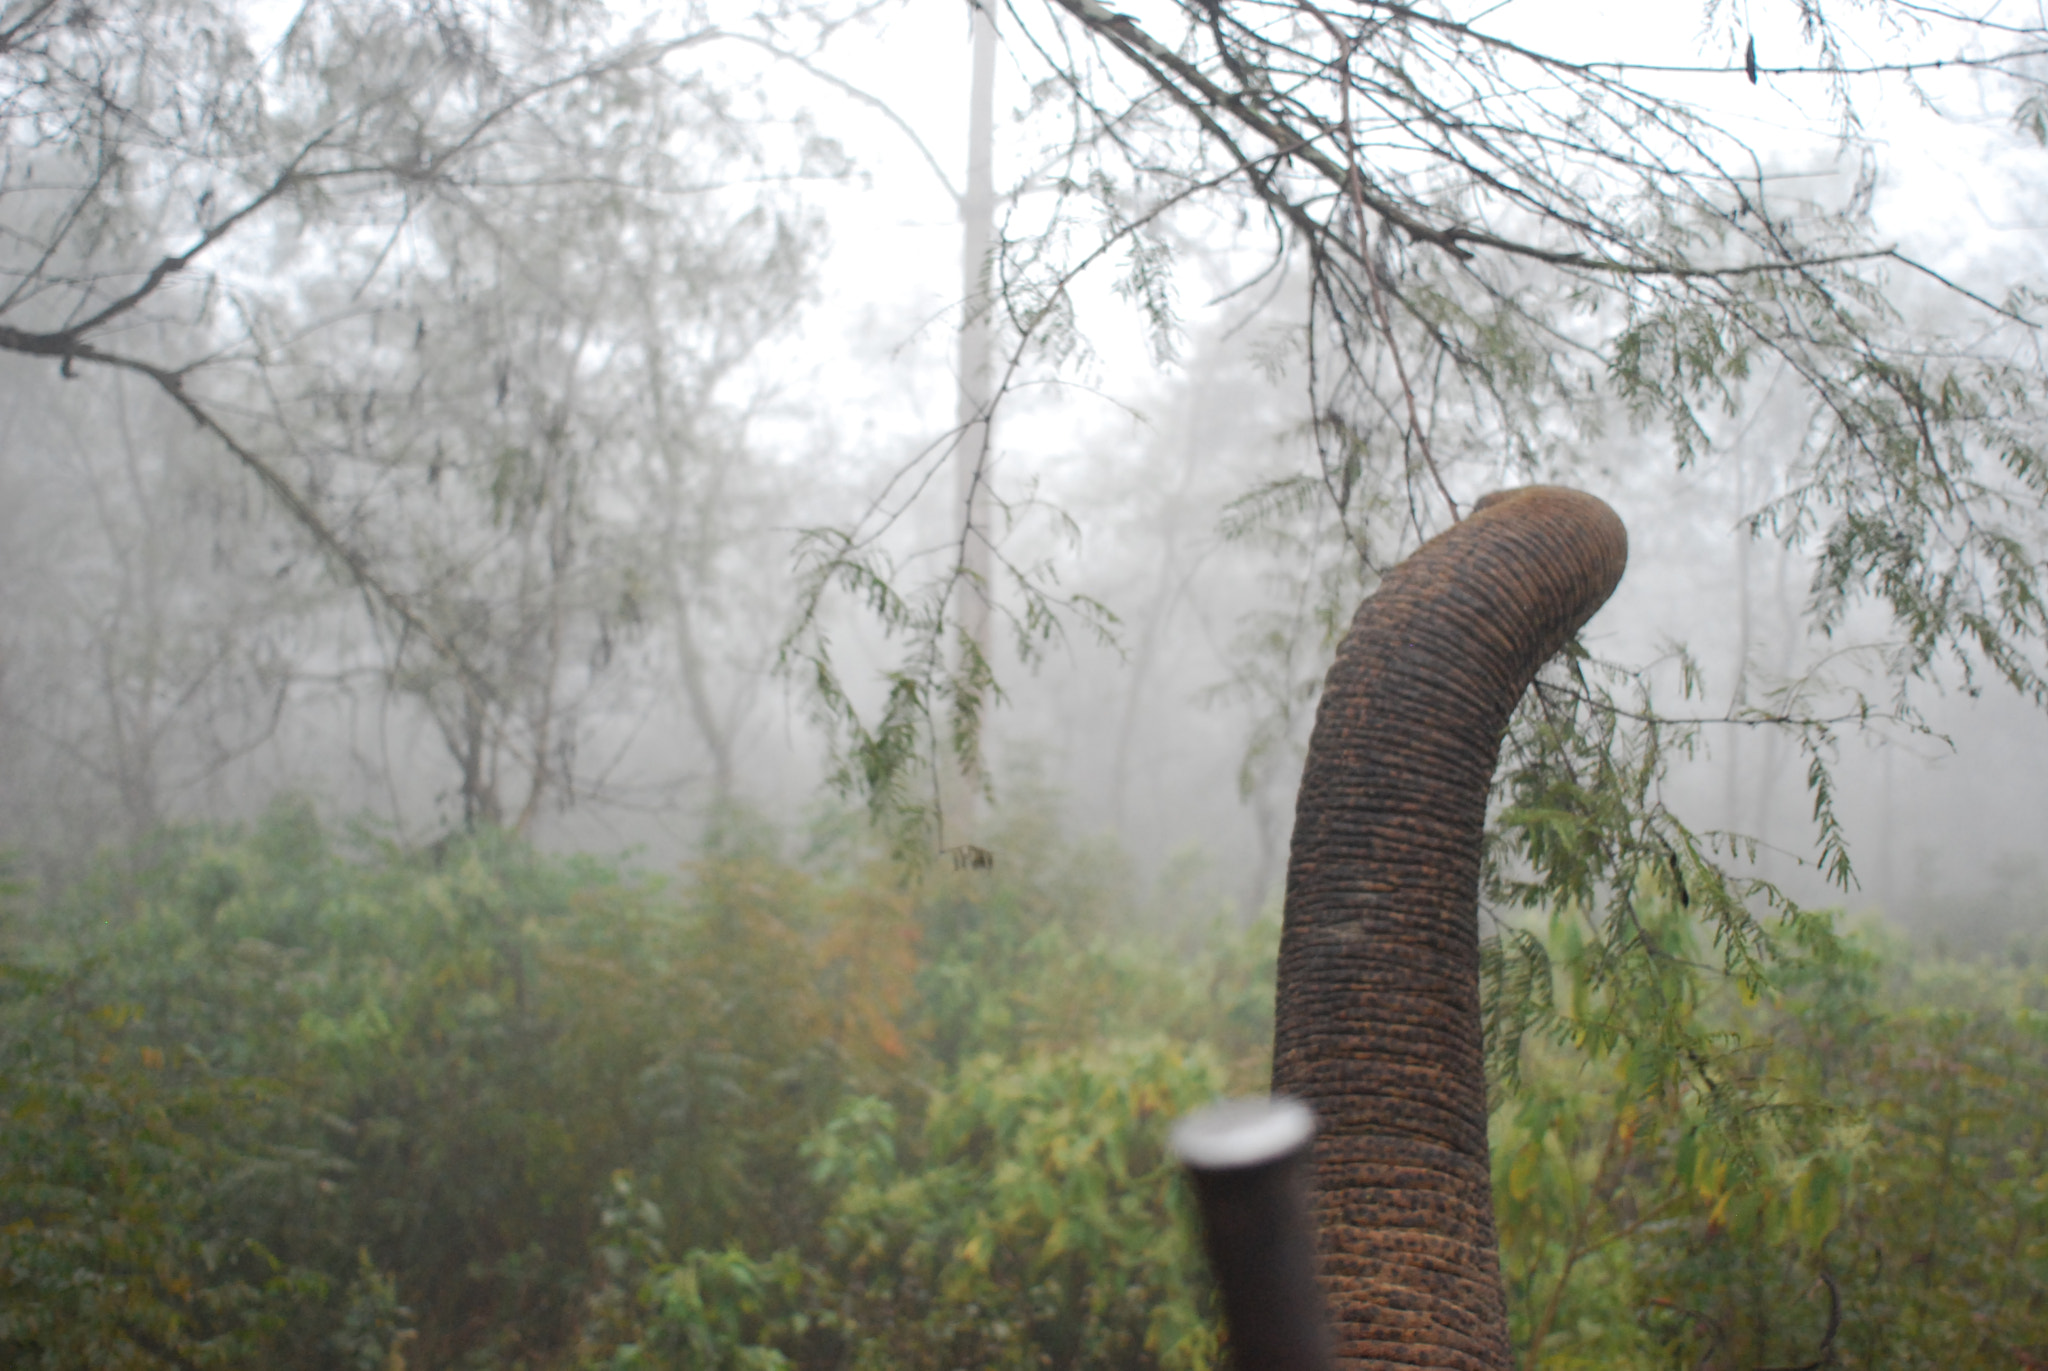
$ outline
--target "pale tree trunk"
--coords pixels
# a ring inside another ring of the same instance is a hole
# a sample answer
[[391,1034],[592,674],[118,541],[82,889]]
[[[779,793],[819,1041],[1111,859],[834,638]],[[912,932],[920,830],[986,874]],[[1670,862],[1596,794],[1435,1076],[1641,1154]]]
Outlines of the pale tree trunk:
[[[991,562],[988,485],[993,396],[991,245],[993,241],[994,199],[992,164],[996,31],[992,0],[970,0],[973,33],[968,176],[961,204],[962,232],[963,316],[959,336],[955,461],[960,573],[955,608],[960,634],[957,664],[959,678],[976,696],[975,713],[986,703],[990,637]],[[946,739],[953,782],[943,788],[940,845],[958,853],[977,844],[979,801],[986,782],[978,731],[971,740]]]

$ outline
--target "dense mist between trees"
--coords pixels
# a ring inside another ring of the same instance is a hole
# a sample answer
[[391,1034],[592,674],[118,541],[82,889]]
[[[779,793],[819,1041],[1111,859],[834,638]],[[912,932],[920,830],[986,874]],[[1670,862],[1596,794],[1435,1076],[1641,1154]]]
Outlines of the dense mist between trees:
[[[8,670],[0,686],[0,813],[52,872],[168,821],[248,815],[287,792],[423,842],[478,823],[508,825],[551,846],[686,857],[728,803],[794,819],[813,803],[839,740],[816,726],[800,627],[815,608],[857,709],[877,709],[901,673],[889,628],[849,601],[818,601],[816,530],[848,529],[898,568],[911,601],[951,535],[928,460],[946,432],[954,281],[878,244],[893,220],[907,243],[945,243],[948,186],[919,160],[956,145],[935,89],[904,95],[911,137],[813,74],[881,62],[887,41],[938,41],[902,15],[812,31],[796,16],[707,15],[640,46],[595,10],[547,21],[494,56],[455,61],[408,9],[272,18],[138,8],[76,24],[28,6],[21,44],[57,76],[19,110],[5,203],[18,225],[9,327],[45,328],[113,299],[133,366],[5,357]],[[1065,339],[1011,378],[994,467],[1005,566],[1114,618],[1048,609],[1030,661],[994,641],[990,767],[1066,796],[1077,829],[1115,835],[1148,875],[1204,866],[1250,916],[1276,895],[1300,757],[1333,632],[1371,580],[1329,541],[1336,523],[1277,483],[1321,459],[1301,333],[1310,274],[1298,256],[1259,266],[1260,226],[1192,208],[1155,226],[1190,308],[1145,344],[1122,304],[1142,259],[1073,278]],[[1869,606],[1817,633],[1813,545],[1752,535],[1747,522],[1786,495],[1814,420],[1791,366],[1765,359],[1710,429],[1711,462],[1610,406],[1560,427],[1547,468],[1496,457],[1466,477],[1473,490],[1549,474],[1594,488],[1622,511],[1639,548],[1619,601],[1594,626],[1591,646],[1618,661],[1696,661],[1701,714],[1773,713],[1775,700],[1896,715],[1898,632]],[[1667,780],[1689,823],[1761,839],[1760,869],[1804,898],[1878,910],[1963,947],[2020,933],[2037,893],[2048,724],[1963,661],[1929,663],[1903,725],[1834,732],[1820,744],[1858,867],[1847,888],[1815,877],[1809,740],[1757,725],[1707,727]],[[1980,288],[2038,264],[2039,246],[2004,236],[2019,258],[1988,259],[1975,225],[1928,222],[1823,145],[1815,205],[1874,193],[1881,224]],[[95,116],[58,125],[72,81],[157,80],[174,43],[199,35],[208,59],[159,86],[140,125]],[[1911,274],[1889,283],[1906,319],[1967,327],[1970,301]],[[2032,213],[2021,173],[1993,157],[1978,180],[1985,203]],[[448,138],[444,169],[407,188],[393,149]],[[1041,132],[1018,106],[1001,157],[1022,167]],[[207,107],[208,83],[260,79],[269,93]],[[134,165],[118,185],[89,169],[116,153]],[[146,370],[157,353],[181,366],[175,392]],[[197,265],[150,276],[150,263],[190,249]],[[213,122],[179,143],[187,106]]]

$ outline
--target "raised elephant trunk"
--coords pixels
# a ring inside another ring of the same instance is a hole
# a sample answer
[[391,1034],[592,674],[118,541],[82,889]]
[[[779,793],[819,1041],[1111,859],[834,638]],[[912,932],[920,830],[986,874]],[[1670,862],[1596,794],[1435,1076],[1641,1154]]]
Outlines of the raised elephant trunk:
[[1273,1091],[1310,1103],[1320,1120],[1313,1172],[1322,1270],[1339,1366],[1509,1369],[1511,1360],[1491,1195],[1477,944],[1477,908],[1483,826],[1497,754],[1510,716],[1541,665],[1560,650],[1617,586],[1627,560],[1626,529],[1600,499],[1556,487],[1533,487],[1488,495],[1464,521],[1420,547],[1361,607],[1329,673],[1309,747],[1291,848],[1278,974]]

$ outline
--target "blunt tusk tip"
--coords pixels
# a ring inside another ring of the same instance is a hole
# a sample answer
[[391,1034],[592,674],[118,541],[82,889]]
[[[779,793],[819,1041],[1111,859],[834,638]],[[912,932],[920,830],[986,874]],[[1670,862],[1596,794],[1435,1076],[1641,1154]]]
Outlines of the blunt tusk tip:
[[1267,1165],[1300,1152],[1315,1135],[1313,1111],[1299,1101],[1282,1097],[1258,1097],[1224,1100],[1190,1113],[1174,1125],[1169,1135],[1169,1147],[1180,1162],[1194,1171],[1244,1170]]

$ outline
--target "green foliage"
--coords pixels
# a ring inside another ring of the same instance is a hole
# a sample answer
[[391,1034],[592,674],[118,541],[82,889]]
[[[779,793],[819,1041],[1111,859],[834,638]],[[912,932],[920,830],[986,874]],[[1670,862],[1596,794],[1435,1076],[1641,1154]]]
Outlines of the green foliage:
[[[25,1367],[596,1368],[1148,1367],[1208,1371],[1220,1346],[1180,1186],[1160,1147],[1168,1120],[1215,1095],[1260,1089],[1267,1069],[1274,929],[1268,924],[1167,949],[1129,929],[1140,901],[1112,853],[1062,841],[1041,813],[1011,819],[999,873],[934,873],[912,888],[824,826],[801,866],[737,838],[669,885],[486,834],[420,854],[324,830],[303,807],[284,806],[248,832],[175,832],[10,915],[0,1032],[0,1361]],[[1520,977],[1496,1039],[1495,1190],[1515,1341],[1534,1368],[1802,1365],[1825,1352],[1846,1368],[2014,1365],[2048,1340],[2048,974],[2033,966],[1927,969],[1818,915],[1769,916],[1731,945],[1725,909],[1651,843],[1627,899],[1535,911],[1506,935],[1488,973]],[[1530,803],[1514,821],[1546,825],[1537,849],[1607,871],[1619,832]]]
[[1803,1045],[1831,1088],[1839,1080],[1865,1113],[1867,1132],[1856,1152],[1859,1194],[1830,1248],[1844,1278],[1873,1292],[1844,1319],[1844,1359],[1856,1365],[1916,1368],[2000,1364],[2021,1365],[2048,1343],[2048,1186],[2040,1164],[2048,1139],[2048,986],[2038,971],[2004,972],[1980,965],[1915,976],[1913,1006],[1878,1023],[1810,1033]]
[[[1234,947],[1167,965],[1156,951],[1104,943],[1114,866],[1028,822],[1008,838],[1027,857],[1003,883],[963,874],[907,892],[892,872],[827,847],[805,872],[756,843],[733,841],[673,884],[630,878],[587,859],[550,860],[490,830],[414,854],[361,834],[339,842],[303,806],[285,805],[247,832],[169,832],[14,918],[0,1013],[0,1339],[8,1364],[388,1366],[561,1364],[583,1354],[709,1357],[827,1336],[834,1326],[776,1307],[795,1268],[812,1299],[817,1237],[840,1202],[804,1149],[853,1099],[883,1099],[905,1119],[904,1156],[921,1155],[922,1100],[962,1062],[1004,1052],[1076,1053],[1142,1030],[1213,1042],[1204,1071],[1227,1057],[1250,1088],[1270,1021],[1270,970]],[[653,1212],[650,1245],[621,1267],[618,1211]],[[749,1280],[759,1287],[759,1327],[727,1318]],[[1156,1154],[1132,1184],[1157,1178]]]
[[816,1180],[839,1193],[825,1233],[856,1366],[1157,1367],[1170,1371],[1209,1371],[1218,1355],[1212,1318],[1201,1302],[1200,1258],[1185,1200],[1162,1143],[1170,1121],[1220,1094],[1226,1077],[1213,1057],[1152,1038],[1014,1060],[983,1053],[965,1064],[935,1099],[906,1147],[895,1143],[896,1115],[878,1100],[857,1100],[809,1145]]
[[[1531,691],[1506,749],[1484,884],[1496,908],[1528,911],[1549,926],[1507,922],[1482,945],[1482,988],[1492,1072],[1510,1090],[1520,1085],[1530,1039],[1623,1072],[1618,1107],[1694,1100],[1703,1113],[1697,1125],[1743,1177],[1764,1166],[1768,1127],[1783,1108],[1779,1073],[1761,1067],[1771,1042],[1750,1018],[1705,1012],[1731,995],[1743,1004],[1840,970],[1854,960],[1827,915],[1800,907],[1767,882],[1739,874],[1754,845],[1728,835],[1695,832],[1664,804],[1662,787],[1669,759],[1694,747],[1695,728],[1659,718],[1641,681],[1596,669],[1579,653],[1568,653],[1562,668]],[[1817,764],[1810,780],[1823,867],[1845,884],[1849,873],[1825,768]],[[1631,709],[1615,699],[1624,684],[1639,691]],[[1697,676],[1680,653],[1680,675],[1692,690]]]
[[[1711,1086],[1698,1079],[1677,1086],[1629,1047],[1597,1055],[1547,1042],[1526,1044],[1520,1090],[1495,1116],[1496,1195],[1516,1341],[1533,1368],[1804,1365],[1829,1355],[1844,1368],[2018,1365],[2048,1337],[2048,1207],[2037,1161],[2048,1134],[2048,1044],[2039,1007],[2048,993],[2043,977],[1973,965],[1933,975],[1892,970],[1866,937],[1749,1000],[1730,991],[1689,1007],[1710,1031],[1742,1023],[1746,1058],[1719,1068],[1747,1073],[1748,1120],[1734,1127]],[[1566,920],[1546,936],[1568,996],[1586,970]]]
[[[76,1244],[84,1200],[60,1209],[40,1197],[63,1166],[121,1189],[88,1198],[103,1209],[167,1189],[183,1208],[152,1207],[139,1256],[179,1293],[196,1281],[154,1248],[181,1242],[258,1294],[268,1282],[316,1272],[327,1293],[256,1340],[303,1366],[354,1364],[407,1307],[427,1365],[485,1353],[514,1361],[560,1345],[581,1320],[597,1197],[620,1166],[635,1166],[672,1219],[667,1237],[677,1248],[738,1238],[767,1247],[807,1230],[798,1144],[848,1088],[876,1083],[893,1045],[862,1034],[873,996],[887,997],[886,967],[850,962],[827,935],[829,891],[764,856],[707,861],[685,891],[624,879],[590,862],[551,862],[496,834],[415,856],[371,842],[338,852],[305,810],[285,808],[244,837],[185,834],[134,879],[112,865],[49,911],[43,970],[16,985],[7,1107],[79,1148],[77,1163],[18,1128],[8,1213],[26,1215],[14,1252]],[[82,1323],[35,1283],[9,1287],[17,1346],[59,1359],[46,1331]],[[133,1168],[88,1167],[83,1159],[117,1148],[137,1154]],[[395,1285],[389,1296],[360,1262],[364,1250]],[[112,1273],[127,1259],[117,1253],[84,1265]]]
[[[803,687],[835,753],[829,783],[840,796],[859,802],[891,837],[892,854],[901,865],[918,872],[934,857],[943,838],[937,779],[950,759],[979,758],[983,719],[1005,699],[986,647],[956,622],[950,606],[957,589],[979,578],[961,559],[944,578],[907,594],[897,588],[902,571],[872,537],[823,527],[803,530],[796,547],[797,613],[777,652],[777,670]],[[1061,589],[1052,563],[1020,566],[997,554],[997,571],[1022,601],[1014,611],[991,584],[974,588],[990,598],[1020,664],[1034,667],[1074,620],[1099,641],[1110,645],[1117,617],[1092,596]],[[902,660],[883,674],[880,708],[862,708],[834,655],[829,601],[836,594],[852,598],[874,619],[884,637],[901,645]],[[937,444],[920,457],[951,452],[950,445]]]
[[[1630,914],[1662,974],[1650,980],[1614,981],[1611,944],[1573,915],[1555,915],[1544,934],[1522,933],[1550,970],[1557,1012],[1546,1037],[1519,1043],[1518,1088],[1494,1117],[1495,1185],[1515,1334],[1530,1367],[1653,1366],[1707,1328],[1724,1343],[1730,1286],[1742,1284],[1724,1259],[1734,1254],[1745,1278],[1770,1272],[1774,1341],[1740,1337],[1734,1366],[1802,1361],[1823,1335],[1799,1303],[1825,1266],[1826,1244],[1840,1222],[1852,1160],[1849,1101],[1816,1087],[1806,1056],[1777,1047],[1772,1031],[1813,1013],[1815,1006],[1793,996],[1736,991],[1700,975],[1697,942],[1711,915],[1689,915],[1674,901],[1637,901]],[[1829,987],[1837,1008],[1866,1004],[1843,989],[1869,970],[1869,957],[1840,947],[1827,961],[1811,963],[1806,988]],[[1661,1013],[1680,1025],[1661,1039],[1607,1028],[1611,1016]]]
[[661,1209],[640,1195],[629,1172],[613,1176],[597,1252],[606,1278],[589,1300],[589,1316],[578,1347],[579,1364],[616,1371],[678,1364],[721,1371],[783,1371],[790,1361],[763,1340],[778,1334],[786,1337],[807,1331],[810,1321],[802,1314],[776,1316],[796,1303],[806,1274],[791,1253],[781,1253],[766,1262],[754,1262],[735,1249],[690,1251],[679,1263],[668,1259]]
[[280,1261],[251,1229],[248,1219],[312,1177],[300,1158],[273,1140],[294,1122],[273,1091],[189,1045],[167,1049],[151,1042],[131,1004],[96,1000],[88,991],[95,967],[62,974],[10,963],[0,972],[0,1300],[0,1357],[16,1367],[150,1367],[166,1362],[239,1364],[264,1347],[295,1306],[324,1297],[327,1283],[318,1272]]

